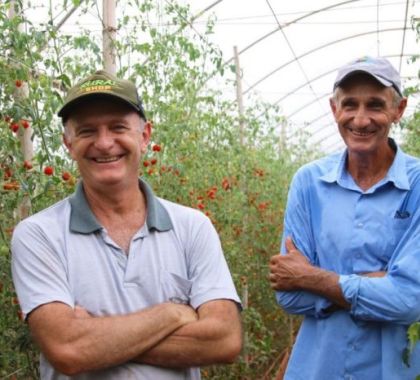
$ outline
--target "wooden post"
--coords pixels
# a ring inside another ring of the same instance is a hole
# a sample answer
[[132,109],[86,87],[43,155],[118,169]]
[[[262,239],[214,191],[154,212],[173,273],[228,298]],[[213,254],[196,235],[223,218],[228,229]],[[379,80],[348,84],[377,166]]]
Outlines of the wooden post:
[[242,146],[243,144],[244,146],[244,112],[243,99],[242,90],[241,71],[240,67],[238,51],[237,46],[234,46],[234,59],[235,63],[236,83],[236,88],[237,100],[239,115],[240,142]]
[[[236,91],[238,108],[239,118],[239,134],[240,144],[243,148],[245,143],[244,138],[244,110],[242,90],[241,72],[239,60],[239,56],[237,46],[234,46],[234,56],[236,79]],[[243,308],[245,311],[248,307],[248,281],[245,275],[242,279],[242,300]],[[249,339],[248,334],[245,330],[243,340],[244,340],[243,347],[242,356],[244,361],[247,366],[249,365],[249,355],[248,351]],[[241,172],[245,175],[241,175],[241,179],[239,185],[242,190],[244,194],[248,194],[247,187],[245,172],[245,162],[241,162]],[[245,213],[243,220],[244,231],[246,231],[248,224],[248,215]]]
[[116,73],[116,50],[115,45],[117,28],[116,27],[116,0],[103,0],[103,55],[104,69],[108,72],[114,74]]
[[[24,128],[20,127],[18,132],[18,136],[20,143],[20,147],[24,160],[28,161],[28,162],[32,161],[33,155],[33,147],[32,136],[33,130],[30,122],[30,126],[28,128]],[[30,215],[31,211],[31,203],[29,195],[25,194],[20,203],[16,211],[19,220],[23,219]],[[18,103],[29,96],[29,91],[27,82],[22,82],[22,84],[18,89],[16,86],[13,96],[16,102]],[[16,3],[15,0],[12,0],[10,4],[9,12],[8,15],[10,19],[16,16],[16,12],[15,7]],[[23,26],[21,23],[19,26],[19,31],[24,31]]]
[[[248,282],[247,277],[244,276],[242,279],[242,291],[241,298],[242,302],[243,310],[246,310],[248,307],[248,303],[249,299],[248,294]],[[242,354],[244,361],[247,366],[249,365],[249,355],[248,351],[249,339],[248,334],[245,330],[244,332],[243,341],[243,349]]]

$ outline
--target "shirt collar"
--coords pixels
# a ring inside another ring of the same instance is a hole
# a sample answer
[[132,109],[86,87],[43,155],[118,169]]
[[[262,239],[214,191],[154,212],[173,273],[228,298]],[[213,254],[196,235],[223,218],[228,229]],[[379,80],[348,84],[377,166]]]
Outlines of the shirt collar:
[[319,178],[322,180],[329,183],[338,182],[345,172],[346,169],[345,166],[347,155],[347,150],[345,150],[339,155],[338,156],[338,160],[334,160],[328,171],[323,175]]
[[[409,190],[410,186],[406,169],[406,159],[405,154],[392,138],[389,138],[389,145],[397,151],[392,164],[388,171],[388,173],[382,181],[382,184],[389,182],[393,182],[394,186],[403,190]],[[347,149],[342,152],[339,158],[331,167],[329,171],[320,177],[321,180],[331,183],[336,182],[340,184],[341,181],[348,176],[346,167],[347,153]]]
[[[96,218],[91,209],[86,199],[82,181],[78,183],[75,193],[69,199],[71,205],[70,228],[71,231],[75,232],[89,234],[103,228]],[[139,178],[139,187],[145,196],[147,204],[147,217],[146,224],[150,232],[153,228],[159,231],[167,231],[173,228],[171,220],[167,211],[156,196],[154,194],[150,186],[143,180]]]
[[393,162],[384,180],[393,182],[396,187],[402,190],[410,190],[410,186],[409,179],[407,174],[406,165],[406,155],[399,146],[398,147],[393,139],[389,139],[390,141],[390,145],[396,149],[396,154]]

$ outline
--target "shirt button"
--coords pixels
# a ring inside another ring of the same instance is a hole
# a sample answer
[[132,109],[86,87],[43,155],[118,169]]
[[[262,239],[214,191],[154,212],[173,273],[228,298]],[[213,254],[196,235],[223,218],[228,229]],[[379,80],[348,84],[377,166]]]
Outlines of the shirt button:
[[345,374],[344,378],[346,379],[344,380],[353,380],[353,376],[349,374]]
[[357,226],[358,227],[360,228],[363,227],[363,223],[358,223]]

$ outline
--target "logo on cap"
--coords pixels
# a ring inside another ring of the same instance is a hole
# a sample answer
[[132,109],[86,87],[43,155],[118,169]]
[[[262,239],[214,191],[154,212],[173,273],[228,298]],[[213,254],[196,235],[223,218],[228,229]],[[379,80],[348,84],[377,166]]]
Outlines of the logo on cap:
[[112,80],[104,80],[99,79],[95,80],[92,80],[84,82],[86,83],[81,84],[79,88],[80,88],[81,92],[87,93],[91,92],[100,91],[111,91],[116,84],[116,82]]

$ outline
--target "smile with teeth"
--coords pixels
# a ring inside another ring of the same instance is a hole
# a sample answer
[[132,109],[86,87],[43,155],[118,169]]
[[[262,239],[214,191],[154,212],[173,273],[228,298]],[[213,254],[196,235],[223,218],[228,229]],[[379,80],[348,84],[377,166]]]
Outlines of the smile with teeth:
[[122,157],[120,156],[111,156],[107,157],[99,157],[93,158],[94,161],[98,163],[105,163],[114,162],[120,159]]
[[354,135],[363,137],[364,136],[368,136],[374,133],[375,132],[370,131],[366,131],[351,129],[353,128],[348,128],[353,135],[354,133]]

